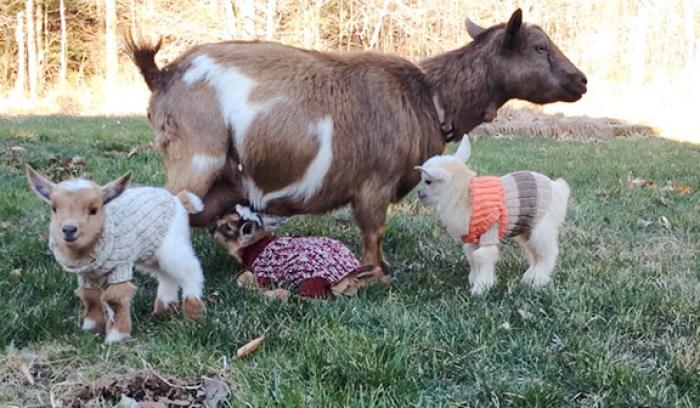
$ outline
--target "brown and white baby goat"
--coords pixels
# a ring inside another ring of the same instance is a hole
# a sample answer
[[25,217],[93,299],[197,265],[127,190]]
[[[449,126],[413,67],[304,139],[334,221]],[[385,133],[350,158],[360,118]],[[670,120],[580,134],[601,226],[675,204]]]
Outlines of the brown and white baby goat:
[[[186,192],[174,196],[164,189],[151,187],[126,188],[130,178],[129,173],[101,187],[91,181],[81,178],[69,180],[56,184],[27,166],[27,177],[34,191],[52,207],[49,238],[49,245],[55,258],[65,271],[77,274],[79,287],[76,291],[82,302],[84,315],[83,330],[106,333],[105,342],[109,344],[125,340],[130,336],[131,326],[130,305],[135,289],[131,282],[134,265],[151,273],[159,280],[153,314],[164,314],[177,307],[179,290],[182,289],[184,315],[188,318],[199,318],[204,310],[201,298],[203,282],[202,268],[191,246],[188,213],[202,209],[200,198]],[[102,285],[106,280],[108,287],[103,292]]]

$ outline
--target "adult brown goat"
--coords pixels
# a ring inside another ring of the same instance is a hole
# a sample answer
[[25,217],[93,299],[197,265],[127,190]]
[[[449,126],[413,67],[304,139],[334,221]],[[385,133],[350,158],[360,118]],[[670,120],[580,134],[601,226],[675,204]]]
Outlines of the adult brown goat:
[[465,46],[428,59],[417,65],[396,56],[370,52],[338,54],[305,50],[270,42],[227,42],[195,46],[160,70],[153,59],[161,46],[127,39],[127,45],[152,94],[147,116],[155,132],[155,143],[164,158],[169,191],[189,190],[205,198],[205,212],[190,219],[193,225],[204,226],[232,203],[247,201],[256,210],[283,216],[305,213],[322,213],[349,204],[362,234],[362,262],[381,266],[385,219],[389,204],[398,201],[415,187],[421,178],[413,167],[443,152],[446,143],[457,139],[484,121],[494,120],[497,109],[512,97],[542,103],[579,100],[586,91],[586,79],[538,26],[522,24],[522,12],[516,9],[508,23],[482,29],[467,19],[466,28],[474,41]]

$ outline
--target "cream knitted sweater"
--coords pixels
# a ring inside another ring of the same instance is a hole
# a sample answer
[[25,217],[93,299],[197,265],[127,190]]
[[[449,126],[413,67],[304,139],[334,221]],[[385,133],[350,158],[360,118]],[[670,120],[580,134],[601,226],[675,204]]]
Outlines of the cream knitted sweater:
[[52,240],[49,240],[49,245],[57,261],[65,271],[78,274],[79,283],[81,287],[91,288],[100,287],[105,280],[110,284],[121,283],[132,279],[134,265],[138,263],[147,263],[155,259],[156,252],[162,244],[174,217],[177,198],[164,189],[151,187],[134,187],[127,190],[105,206],[105,223],[99,240],[90,254],[77,262],[69,262],[57,251]]

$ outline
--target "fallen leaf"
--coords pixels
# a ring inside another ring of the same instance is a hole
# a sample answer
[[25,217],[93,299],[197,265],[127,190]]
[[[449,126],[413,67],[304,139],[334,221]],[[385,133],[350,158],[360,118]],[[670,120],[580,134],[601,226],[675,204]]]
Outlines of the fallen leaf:
[[18,153],[23,153],[27,151],[27,149],[21,146],[13,146],[9,149],[13,152]]
[[674,186],[674,190],[680,194],[683,195],[689,195],[693,193],[694,189],[691,187],[686,185],[680,184],[675,184]]
[[181,406],[186,407],[191,406],[191,401],[188,401],[179,399],[177,400],[173,400],[169,401],[169,404],[172,406]]
[[654,188],[656,184],[652,181],[649,181],[639,177],[634,177],[630,171],[627,175],[627,185],[628,189],[648,187],[650,188]]
[[264,335],[251,341],[238,349],[236,354],[237,358],[242,358],[247,356],[253,353],[259,349],[264,339]]
[[669,230],[671,230],[671,224],[667,217],[665,216],[661,216],[660,219],[661,224],[666,228]]
[[133,156],[137,154],[138,150],[138,148],[137,147],[133,147],[129,152],[127,156],[127,158],[131,158]]
[[642,228],[646,228],[652,225],[653,223],[653,221],[652,221],[641,219],[638,220],[638,225]]
[[17,364],[17,368],[24,376],[31,386],[35,385],[35,381],[32,374],[28,363],[24,360],[20,360]]

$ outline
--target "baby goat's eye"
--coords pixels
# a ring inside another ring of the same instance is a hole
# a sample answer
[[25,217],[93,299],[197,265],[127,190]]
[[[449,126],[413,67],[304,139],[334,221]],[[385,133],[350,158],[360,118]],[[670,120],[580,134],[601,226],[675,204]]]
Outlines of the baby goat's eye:
[[54,205],[52,208],[53,213],[56,213],[56,208]]
[[89,214],[92,215],[96,215],[97,211],[97,209],[95,208],[90,208],[89,210]]
[[429,185],[433,182],[431,180],[425,180],[425,184]]

